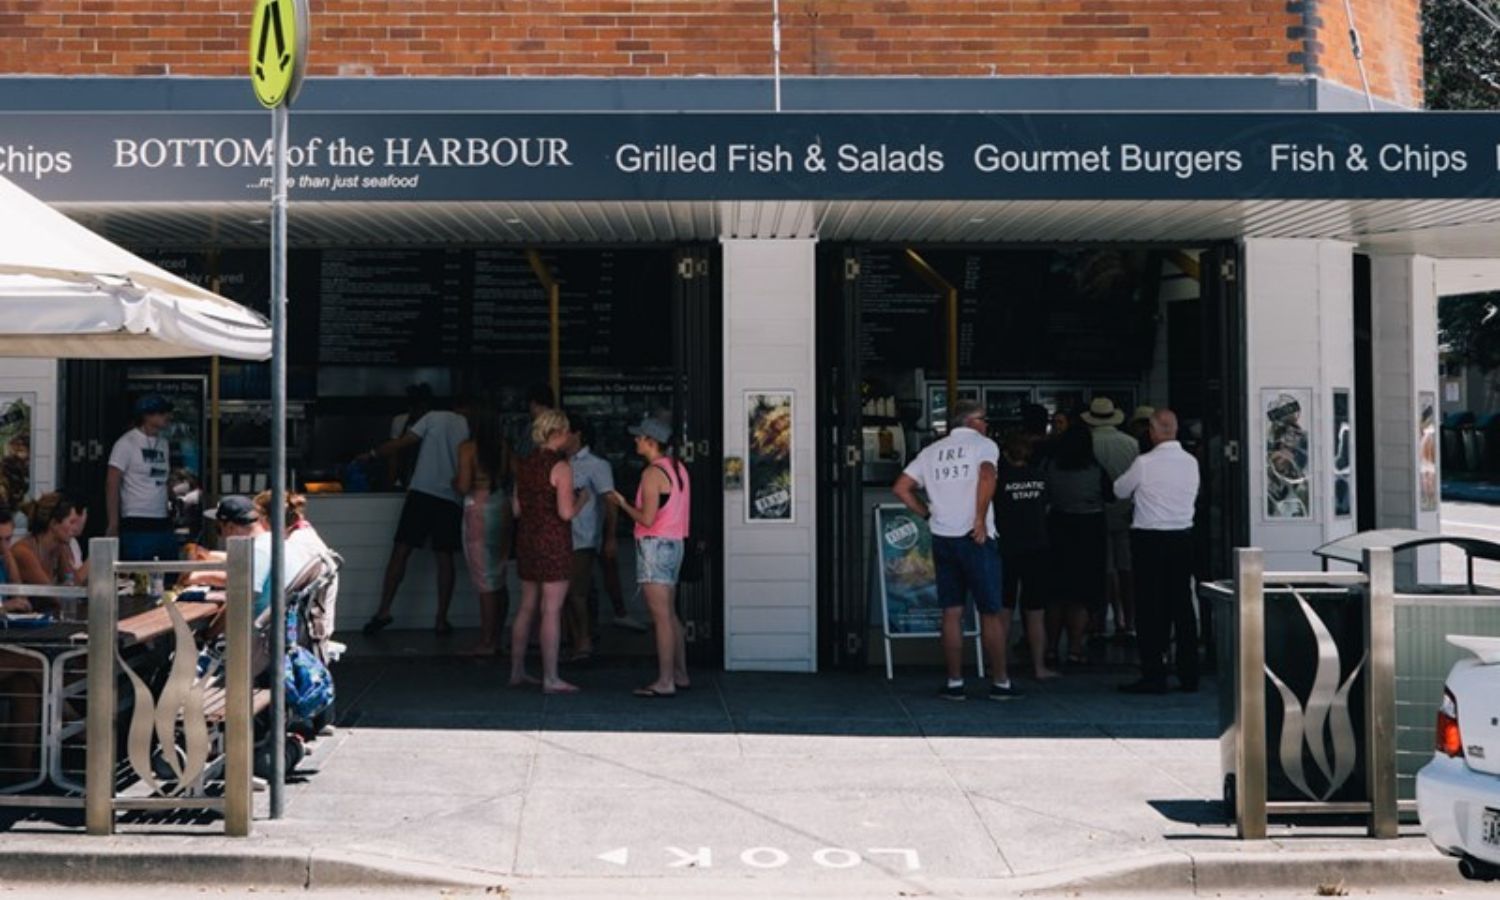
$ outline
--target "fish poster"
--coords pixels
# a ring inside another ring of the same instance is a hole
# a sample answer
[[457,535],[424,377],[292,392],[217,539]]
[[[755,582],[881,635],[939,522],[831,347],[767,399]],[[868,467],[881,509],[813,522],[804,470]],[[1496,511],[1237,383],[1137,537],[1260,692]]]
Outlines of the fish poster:
[[1346,389],[1336,389],[1333,393],[1333,484],[1334,516],[1340,518],[1351,517],[1353,508],[1353,444],[1354,436],[1351,422],[1350,391]]
[[1423,391],[1419,393],[1418,458],[1420,512],[1433,512],[1438,510],[1440,490],[1438,462],[1438,431],[1436,394],[1430,391]]
[[30,498],[34,481],[32,459],[32,425],[37,396],[34,392],[0,394],[0,499],[13,510]]
[[748,522],[792,522],[794,518],[794,496],[792,462],[793,438],[793,395],[789,392],[746,392],[747,419],[746,494],[746,516]]
[[1312,519],[1310,422],[1312,415],[1312,392],[1307,389],[1265,389],[1261,394],[1262,423],[1264,434],[1265,496],[1264,515],[1271,520]]

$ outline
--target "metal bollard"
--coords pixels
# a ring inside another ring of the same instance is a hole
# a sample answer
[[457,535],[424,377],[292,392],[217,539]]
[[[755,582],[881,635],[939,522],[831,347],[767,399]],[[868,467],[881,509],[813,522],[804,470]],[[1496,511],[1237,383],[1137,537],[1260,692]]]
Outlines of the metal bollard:
[[118,541],[112,538],[95,538],[90,541],[90,570],[88,624],[87,702],[86,717],[85,816],[87,833],[94,835],[111,835],[114,826],[116,670],[117,608],[115,566],[118,556]]
[[253,539],[241,537],[228,541],[226,584],[225,651],[226,698],[225,743],[225,829],[229,836],[248,836],[251,832],[253,776],[252,638],[253,581],[252,577]]
[[1366,767],[1367,789],[1371,807],[1368,835],[1377,838],[1395,838],[1399,836],[1399,810],[1397,798],[1395,656],[1394,553],[1389,548],[1372,548],[1364,550],[1363,567],[1368,577],[1365,639],[1369,662],[1365,677],[1368,758]]
[[1236,721],[1237,725],[1235,814],[1238,837],[1249,840],[1265,839],[1267,833],[1267,804],[1268,784],[1266,750],[1265,627],[1264,558],[1260,548],[1236,549],[1235,580],[1237,619]]

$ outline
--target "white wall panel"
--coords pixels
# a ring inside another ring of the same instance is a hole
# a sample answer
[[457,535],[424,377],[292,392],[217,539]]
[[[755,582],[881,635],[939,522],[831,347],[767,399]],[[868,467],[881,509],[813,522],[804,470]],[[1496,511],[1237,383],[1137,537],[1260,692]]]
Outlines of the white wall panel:
[[790,390],[794,392],[793,482],[795,498],[795,523],[746,523],[743,492],[728,494],[725,502],[726,668],[813,672],[816,667],[816,511],[814,501],[815,372],[814,368],[815,242],[810,240],[723,240],[724,352],[724,455],[746,456],[745,390]]
[[[1430,392],[1439,400],[1437,313],[1437,263],[1428,257],[1404,255],[1372,257],[1372,327],[1374,372],[1377,502],[1377,525],[1383,528],[1414,528],[1435,533],[1441,527],[1439,510],[1420,510],[1418,431],[1421,393]],[[1438,557],[1435,551],[1421,551],[1417,572],[1401,571],[1401,578],[1417,577],[1424,581],[1438,581]]]
[[[1353,520],[1333,517],[1331,393],[1335,387],[1353,389],[1352,245],[1336,241],[1249,239],[1244,242],[1248,409],[1251,413],[1245,457],[1249,467],[1251,544],[1265,550],[1268,570],[1302,570],[1316,567],[1312,549],[1353,529]],[[1309,473],[1312,501],[1310,518],[1294,520],[1270,519],[1266,507],[1266,423],[1262,408],[1263,389],[1311,389],[1311,409],[1303,411],[1302,424],[1310,433]]]

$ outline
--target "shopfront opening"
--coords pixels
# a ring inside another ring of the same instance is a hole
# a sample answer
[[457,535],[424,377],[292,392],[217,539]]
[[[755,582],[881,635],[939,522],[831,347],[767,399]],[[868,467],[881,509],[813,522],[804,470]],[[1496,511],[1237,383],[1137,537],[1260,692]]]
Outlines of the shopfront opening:
[[[646,414],[670,414],[678,426],[678,453],[696,484],[714,486],[719,479],[721,369],[718,254],[712,246],[402,246],[352,245],[293,249],[289,262],[289,475],[293,488],[310,494],[310,517],[345,560],[338,629],[353,633],[374,610],[404,488],[402,461],[361,466],[355,457],[396,434],[411,408],[410,387],[425,385],[436,409],[463,395],[494,402],[506,434],[519,437],[528,425],[526,393],[534,385],[551,385],[569,414],[593,431],[592,451],[610,461],[619,490],[632,496],[643,468],[625,429]],[[205,505],[227,493],[255,493],[269,485],[269,367],[224,360],[136,364],[68,363],[65,374],[67,452],[63,483],[90,496],[94,529],[103,531],[103,474],[111,442],[129,426],[130,395],[146,390],[170,391],[177,409],[173,467],[192,476]],[[694,665],[720,666],[722,659],[721,492],[694,490],[693,537],[704,548],[701,580],[681,586],[680,599]],[[263,311],[268,293],[268,253],[263,247],[133,247],[159,265]],[[434,591],[429,554],[418,552],[396,599],[397,628],[431,628]],[[601,653],[653,653],[647,636],[609,630],[610,606],[601,572],[593,579],[606,634]],[[618,533],[620,585],[632,616],[648,621],[635,589],[633,545],[627,519],[621,516]],[[459,628],[474,625],[477,607],[461,565],[450,621]],[[203,524],[190,508],[177,524],[184,539],[198,540]]]
[[909,458],[946,432],[946,411],[959,399],[984,403],[994,438],[1021,426],[1025,406],[1077,414],[1096,397],[1107,396],[1128,416],[1139,406],[1170,406],[1178,413],[1184,445],[1203,461],[1203,484],[1198,521],[1198,569],[1203,577],[1226,577],[1233,547],[1243,543],[1248,525],[1243,450],[1243,341],[1234,246],[1084,246],[1045,247],[869,245],[821,248],[818,298],[820,531],[819,602],[820,665],[853,668],[881,662],[880,613],[874,585],[873,509],[897,501],[889,489]]

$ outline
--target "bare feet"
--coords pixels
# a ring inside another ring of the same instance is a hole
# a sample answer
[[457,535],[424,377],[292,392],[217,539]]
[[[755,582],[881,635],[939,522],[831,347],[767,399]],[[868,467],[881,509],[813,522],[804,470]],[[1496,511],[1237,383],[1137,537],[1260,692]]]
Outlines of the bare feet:
[[512,688],[517,688],[532,685],[537,685],[541,683],[540,680],[524,673],[518,675],[513,675],[507,685]]
[[560,679],[543,684],[543,693],[549,695],[570,694],[580,693],[580,688],[566,681]]
[[1034,678],[1039,681],[1043,681],[1057,679],[1062,677],[1061,673],[1044,667],[1037,669],[1034,673]]

